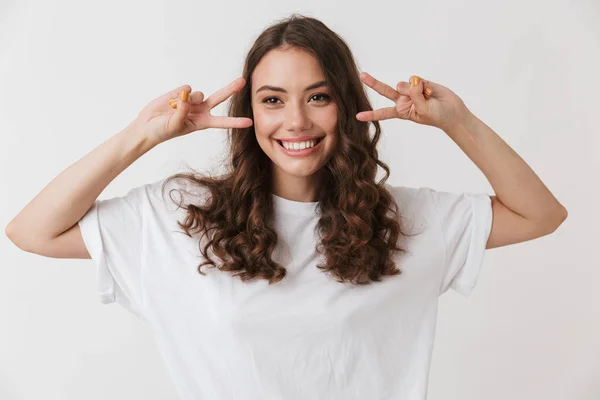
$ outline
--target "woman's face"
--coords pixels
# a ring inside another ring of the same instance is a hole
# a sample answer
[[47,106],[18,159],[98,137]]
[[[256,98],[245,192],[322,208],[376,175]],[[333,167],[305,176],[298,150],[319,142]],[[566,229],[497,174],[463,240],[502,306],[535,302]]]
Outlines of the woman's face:
[[[330,90],[324,83],[325,78],[315,58],[306,51],[291,48],[284,50],[278,49],[270,51],[262,58],[253,72],[251,79],[252,84],[251,91],[254,127],[259,145],[272,162],[276,174],[279,178],[306,177],[312,176],[329,160],[336,146],[337,137],[336,130],[338,107],[332,99]],[[298,148],[303,150],[294,150],[294,146]]]

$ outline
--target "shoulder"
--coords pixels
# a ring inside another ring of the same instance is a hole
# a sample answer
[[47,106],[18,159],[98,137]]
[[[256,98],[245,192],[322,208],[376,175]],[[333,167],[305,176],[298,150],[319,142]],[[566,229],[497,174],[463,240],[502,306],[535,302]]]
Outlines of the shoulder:
[[391,193],[398,205],[400,210],[406,209],[418,211],[433,210],[434,206],[433,200],[433,196],[435,192],[432,188],[421,186],[420,187],[396,185],[386,185],[387,190]]
[[412,233],[416,232],[421,233],[433,226],[435,232],[438,225],[439,219],[433,196],[434,190],[428,187],[422,186],[418,186],[390,185],[386,184],[387,189],[392,195],[398,207],[398,217],[406,231]]
[[167,176],[152,181],[139,187],[132,189],[137,195],[142,197],[143,201],[147,202],[149,207],[155,211],[159,211],[175,212],[181,205],[192,204],[198,204],[206,200],[209,190],[203,186],[194,183],[186,179]]
[[452,208],[458,204],[469,205],[473,199],[479,200],[479,198],[485,199],[488,195],[484,193],[456,192],[437,190],[433,188],[424,186],[416,187],[406,186],[386,185],[399,204],[408,207],[412,206],[422,209],[426,208],[430,211],[438,211],[441,209]]

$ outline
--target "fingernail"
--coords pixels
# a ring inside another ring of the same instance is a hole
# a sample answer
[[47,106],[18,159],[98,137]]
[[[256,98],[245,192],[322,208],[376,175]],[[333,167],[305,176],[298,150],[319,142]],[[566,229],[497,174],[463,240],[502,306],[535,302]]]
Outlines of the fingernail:
[[416,86],[420,84],[420,77],[417,76],[413,76],[411,79],[411,86]]
[[187,101],[189,93],[185,90],[180,93],[180,99],[183,101]]
[[428,88],[425,90],[427,94],[431,95],[432,94],[432,90],[429,88]]

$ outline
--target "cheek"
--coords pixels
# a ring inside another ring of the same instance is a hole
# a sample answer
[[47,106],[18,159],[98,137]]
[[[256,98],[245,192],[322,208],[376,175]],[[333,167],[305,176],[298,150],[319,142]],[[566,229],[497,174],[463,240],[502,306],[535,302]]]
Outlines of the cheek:
[[320,123],[320,125],[325,132],[329,135],[336,136],[336,131],[338,119],[337,109],[328,110],[328,112],[323,114]]
[[264,113],[256,113],[253,118],[255,131],[258,137],[267,138],[277,130],[279,125],[279,122],[275,116]]
[[253,119],[254,123],[254,128],[256,139],[259,145],[267,155],[272,152],[272,145],[270,137],[277,131],[276,124],[273,123],[272,118],[267,117],[263,114],[255,114]]
[[328,157],[332,155],[331,154],[338,145],[339,138],[336,130],[337,128],[338,117],[337,108],[333,108],[326,113],[324,113],[321,123],[321,126],[328,136],[329,137],[327,149]]

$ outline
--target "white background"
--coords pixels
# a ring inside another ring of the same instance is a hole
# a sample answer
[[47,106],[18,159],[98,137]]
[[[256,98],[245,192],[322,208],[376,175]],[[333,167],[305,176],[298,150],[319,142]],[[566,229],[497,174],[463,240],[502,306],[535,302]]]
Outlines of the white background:
[[[440,299],[439,322],[430,377],[429,400],[564,400],[600,400],[600,279],[598,189],[600,181],[600,100],[600,4],[596,1],[360,1],[212,1],[1,1],[0,12],[0,224],[3,228],[53,177],[126,126],[149,101],[184,83],[209,95],[241,75],[243,60],[254,39],[269,24],[294,12],[319,18],[348,42],[361,69],[392,86],[414,74],[447,86],[463,99],[471,111],[498,133],[529,164],[570,213],[568,219],[555,233],[530,242],[488,250],[476,290],[468,299],[451,290]],[[103,306],[96,293],[94,264],[91,260],[54,259],[23,252],[0,234],[0,400],[61,399],[176,399],[176,394],[147,326],[119,306]],[[483,174],[441,130],[401,120],[382,121],[381,158],[391,166],[390,184],[431,187],[446,191],[494,192]],[[182,170],[186,163],[201,171],[213,166],[225,151],[224,130],[208,130],[177,138],[152,149],[114,180],[99,198],[124,195],[129,189]],[[368,88],[375,108],[392,105],[390,101]],[[214,110],[212,115],[225,115],[225,102]]]

